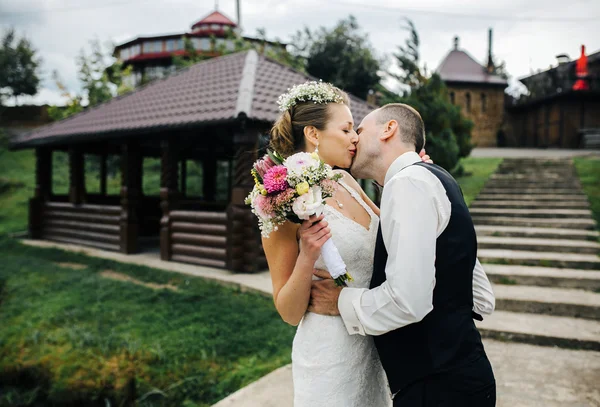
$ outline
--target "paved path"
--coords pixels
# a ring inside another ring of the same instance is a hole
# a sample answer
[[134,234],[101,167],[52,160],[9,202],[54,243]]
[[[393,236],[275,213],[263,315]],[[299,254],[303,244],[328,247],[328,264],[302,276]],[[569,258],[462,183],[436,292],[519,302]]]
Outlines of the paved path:
[[[600,389],[597,382],[600,377],[600,352],[595,352],[535,346],[526,344],[509,343],[485,339],[486,350],[493,365],[497,382],[498,401],[496,407],[585,407],[600,406]],[[217,403],[212,407],[293,407],[293,390],[291,368],[286,366],[266,376]]]
[[139,265],[209,279],[227,285],[234,286],[243,290],[249,290],[272,296],[272,288],[269,271],[254,274],[234,273],[227,270],[202,266],[173,262],[169,262],[160,260],[159,255],[154,253],[147,253],[128,255],[75,245],[52,242],[48,241],[24,239],[22,242],[27,245],[39,247],[51,247],[84,254],[95,257],[106,259],[114,260],[122,263]]

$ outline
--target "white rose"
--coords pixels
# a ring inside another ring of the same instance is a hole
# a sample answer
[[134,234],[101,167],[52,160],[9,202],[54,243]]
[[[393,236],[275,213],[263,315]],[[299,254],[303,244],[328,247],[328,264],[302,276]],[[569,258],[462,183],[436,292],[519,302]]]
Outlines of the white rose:
[[297,153],[289,157],[284,161],[283,165],[287,168],[288,172],[288,177],[292,176],[299,177],[303,176],[307,172],[312,171],[318,169],[320,164],[320,160],[314,158],[310,153],[303,152],[301,153]]
[[320,186],[314,186],[309,189],[308,193],[304,194],[297,198],[295,200],[292,207],[293,211],[300,219],[305,220],[309,219],[310,216],[315,215],[319,216],[322,212],[324,208],[323,205],[322,191]]

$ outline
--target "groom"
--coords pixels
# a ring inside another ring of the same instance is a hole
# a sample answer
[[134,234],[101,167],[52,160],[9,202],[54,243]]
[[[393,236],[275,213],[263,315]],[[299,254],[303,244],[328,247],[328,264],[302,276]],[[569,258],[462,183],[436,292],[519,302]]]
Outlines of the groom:
[[[349,333],[373,336],[394,397],[394,406],[409,407],[488,407],[495,406],[496,392],[494,375],[472,317],[474,268],[480,267],[476,259],[477,244],[474,226],[457,182],[442,167],[422,163],[417,153],[425,144],[424,124],[418,112],[405,104],[389,104],[368,114],[357,129],[358,136],[357,153],[350,172],[357,178],[372,178],[384,187],[381,205],[381,220],[376,245],[371,289],[350,288],[338,289],[330,279],[313,282],[309,311],[327,315],[341,315]],[[317,276],[326,277],[327,273],[316,271]]]

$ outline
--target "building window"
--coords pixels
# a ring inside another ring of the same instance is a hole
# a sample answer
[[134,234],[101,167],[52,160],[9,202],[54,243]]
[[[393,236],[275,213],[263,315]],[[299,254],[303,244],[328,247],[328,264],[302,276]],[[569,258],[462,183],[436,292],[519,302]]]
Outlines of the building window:
[[455,92],[450,92],[449,97],[450,95],[450,100],[453,105],[455,104]]
[[141,49],[141,45],[139,44],[132,46],[131,49],[131,53],[130,57],[132,58],[140,54]]
[[151,53],[162,52],[162,42],[160,41],[154,41],[150,42],[145,42],[144,45],[144,53]]
[[172,39],[171,40],[167,40],[166,45],[166,50],[167,52],[171,52],[175,50],[176,41]]
[[481,108],[482,112],[486,112],[487,108],[487,98],[486,94],[481,93]]
[[125,60],[129,59],[130,50],[127,47],[126,49],[122,49],[120,52],[120,58],[121,60]]
[[471,111],[471,97],[470,93],[466,93],[465,97],[466,99],[466,111],[470,113]]
[[179,50],[183,50],[184,48],[184,41],[183,39],[179,39],[177,42],[177,48],[175,49]]
[[219,24],[212,24],[211,28],[214,30],[219,30],[223,29],[223,26]]
[[192,40],[193,46],[195,50],[201,50],[201,40],[197,38],[193,38]]
[[202,38],[201,41],[199,50],[206,51],[210,51],[211,49],[210,39],[208,38]]

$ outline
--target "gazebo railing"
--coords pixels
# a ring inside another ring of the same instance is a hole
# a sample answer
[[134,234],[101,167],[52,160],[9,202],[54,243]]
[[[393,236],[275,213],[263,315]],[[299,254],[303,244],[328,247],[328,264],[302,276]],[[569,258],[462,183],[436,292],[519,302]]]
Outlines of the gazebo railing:
[[170,225],[169,229],[171,249],[171,260],[207,266],[223,268],[227,267],[227,212],[194,211],[175,210],[170,212]]
[[65,202],[46,202],[43,206],[41,229],[41,238],[66,243],[90,246],[107,250],[120,251],[120,218],[121,210],[119,206],[84,204],[76,205]]

